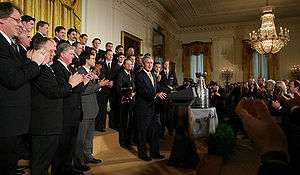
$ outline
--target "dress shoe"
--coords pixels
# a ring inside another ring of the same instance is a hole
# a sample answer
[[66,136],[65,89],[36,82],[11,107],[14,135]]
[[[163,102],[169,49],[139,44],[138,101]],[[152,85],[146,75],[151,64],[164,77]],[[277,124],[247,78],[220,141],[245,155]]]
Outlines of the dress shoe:
[[21,175],[25,174],[25,171],[23,170],[17,169],[16,171],[16,175]]
[[77,170],[72,170],[71,172],[65,173],[69,175],[69,174],[72,175],[83,175],[85,174],[81,171]]
[[151,158],[154,159],[164,159],[166,157],[163,155],[158,154],[156,155],[151,155]]
[[75,164],[74,167],[75,171],[78,170],[82,172],[84,172],[90,170],[90,167],[86,166],[88,165],[82,164]]
[[150,157],[147,155],[140,155],[137,157],[145,161],[151,161],[152,160],[151,157]]
[[97,164],[102,162],[102,160],[101,159],[97,159],[93,157],[92,159],[87,160],[87,163]]
[[106,130],[104,129],[100,129],[96,131],[102,132],[106,132]]
[[130,150],[132,149],[132,146],[129,144],[120,144],[121,147],[125,149]]

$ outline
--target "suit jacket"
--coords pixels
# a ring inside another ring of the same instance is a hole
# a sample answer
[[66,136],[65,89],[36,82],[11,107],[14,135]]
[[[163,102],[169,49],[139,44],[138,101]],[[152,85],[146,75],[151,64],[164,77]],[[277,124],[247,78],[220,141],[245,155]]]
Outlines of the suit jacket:
[[56,37],[53,38],[53,39],[56,43],[57,48],[61,43],[66,43],[66,41],[62,39],[60,40]]
[[[119,100],[120,103],[122,98],[127,96],[132,94],[128,94],[135,91],[134,77],[131,73],[130,75],[126,73],[124,69],[119,73],[115,82],[115,88],[117,93],[117,97]],[[131,91],[130,89],[131,87]]]
[[101,49],[99,49],[96,54],[96,63],[100,64],[101,63],[105,60],[105,53],[107,52]]
[[83,49],[81,54],[85,53],[89,53],[92,49],[92,48],[86,45],[82,48],[85,48]]
[[142,66],[138,64],[135,62],[134,66],[132,71],[134,75],[135,75],[141,71],[142,70],[143,70]]
[[0,137],[4,137],[20,135],[28,132],[31,112],[30,114],[31,108],[30,103],[31,93],[30,80],[35,77],[39,74],[39,66],[34,62],[28,59],[21,56],[9,43],[0,32],[0,115]]
[[39,135],[60,134],[62,133],[63,125],[63,97],[70,95],[72,92],[72,86],[68,83],[64,83],[60,84],[57,79],[51,67],[44,65],[40,69],[40,75],[34,79],[33,78],[32,85],[32,93],[31,95],[32,99],[31,103],[32,109],[32,115],[30,129],[31,134]]
[[[108,68],[106,61],[105,61],[101,63],[102,67],[100,74],[100,79],[104,79],[103,78],[110,80],[115,81],[118,74],[119,68],[117,64],[113,64],[113,62],[111,62],[111,67],[109,70],[109,66]],[[109,96],[111,95],[112,88],[107,87],[103,87],[101,91],[100,90],[100,94],[106,95]]]
[[[83,120],[84,119],[95,119],[98,113],[99,107],[98,109],[97,97],[96,93],[99,91],[100,87],[100,85],[95,81],[91,80],[86,86],[85,90],[83,91],[81,96],[82,98]],[[78,69],[78,73],[83,74],[88,74],[88,72],[83,67],[79,67]]]
[[32,37],[30,44],[30,48],[33,48],[33,43],[35,43],[35,41],[39,38],[45,37],[43,35],[38,32]]
[[[174,70],[169,70],[168,77],[165,73],[163,69],[161,72],[161,80],[162,86],[166,86],[164,87],[170,86],[174,88],[178,85],[177,80],[176,74]],[[168,93],[171,91],[169,90],[170,91],[166,93]]]
[[138,116],[138,118],[143,118],[142,122],[147,123],[149,124],[154,116],[155,112],[155,104],[156,86],[156,82],[154,74],[152,74],[154,81],[154,87],[152,84],[150,79],[144,70],[142,70],[137,74],[135,78],[136,96],[136,100],[135,107],[136,113]]
[[[81,98],[81,94],[84,90],[85,89],[83,83],[80,83],[80,84],[73,88],[71,94],[63,98],[63,124],[66,125],[77,125],[80,120],[81,122],[82,116],[82,109]],[[64,84],[68,83],[69,77],[71,76],[71,72],[69,72],[57,59],[52,65],[52,67],[54,71],[58,81],[60,84]]]

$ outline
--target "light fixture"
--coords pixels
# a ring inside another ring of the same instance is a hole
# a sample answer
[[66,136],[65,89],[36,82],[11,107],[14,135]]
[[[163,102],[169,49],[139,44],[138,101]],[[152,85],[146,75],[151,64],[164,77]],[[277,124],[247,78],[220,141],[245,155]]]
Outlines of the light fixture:
[[300,77],[300,65],[292,65],[290,69],[291,77],[291,78],[295,79],[299,79]]
[[256,49],[260,54],[275,53],[277,53],[282,47],[286,45],[290,38],[289,37],[289,30],[285,28],[280,27],[280,31],[278,35],[277,36],[274,20],[275,17],[272,11],[273,7],[268,5],[268,0],[266,2],[266,6],[262,8],[263,15],[261,17],[261,27],[257,32],[253,31],[252,33],[249,33],[250,39],[251,44],[252,48]]
[[232,69],[228,67],[223,67],[221,71],[221,75],[224,80],[225,80],[226,85],[228,85],[230,81],[233,77],[233,69]]

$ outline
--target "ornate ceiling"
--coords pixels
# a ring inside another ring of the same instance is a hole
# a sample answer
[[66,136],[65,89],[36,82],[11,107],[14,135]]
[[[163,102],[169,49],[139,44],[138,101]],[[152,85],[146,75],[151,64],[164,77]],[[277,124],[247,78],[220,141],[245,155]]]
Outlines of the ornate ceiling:
[[[261,13],[261,7],[266,5],[266,0],[157,0],[175,19],[179,27],[193,27],[205,25],[221,24],[251,21],[256,21],[260,19]],[[275,7],[274,13],[276,18],[279,19],[283,18],[290,17],[300,16],[300,0],[269,0],[269,4]]]

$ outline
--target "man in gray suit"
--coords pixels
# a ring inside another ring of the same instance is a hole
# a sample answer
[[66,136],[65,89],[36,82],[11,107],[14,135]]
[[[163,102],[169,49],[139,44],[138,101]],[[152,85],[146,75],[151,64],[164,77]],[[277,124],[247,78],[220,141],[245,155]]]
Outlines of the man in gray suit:
[[93,73],[90,69],[95,66],[95,61],[96,55],[89,53],[83,53],[82,57],[84,65],[78,68],[78,73],[83,74],[87,76],[91,79],[87,85],[85,90],[82,94],[82,99],[83,119],[79,125],[79,129],[77,137],[77,141],[74,162],[74,167],[80,169],[84,168],[89,169],[84,163],[101,163],[102,161],[93,157],[92,154],[93,142],[92,144],[93,138],[93,134],[95,126],[95,119],[98,112],[98,108],[96,92],[101,91],[101,87],[107,84],[108,80],[98,80],[98,76]]

